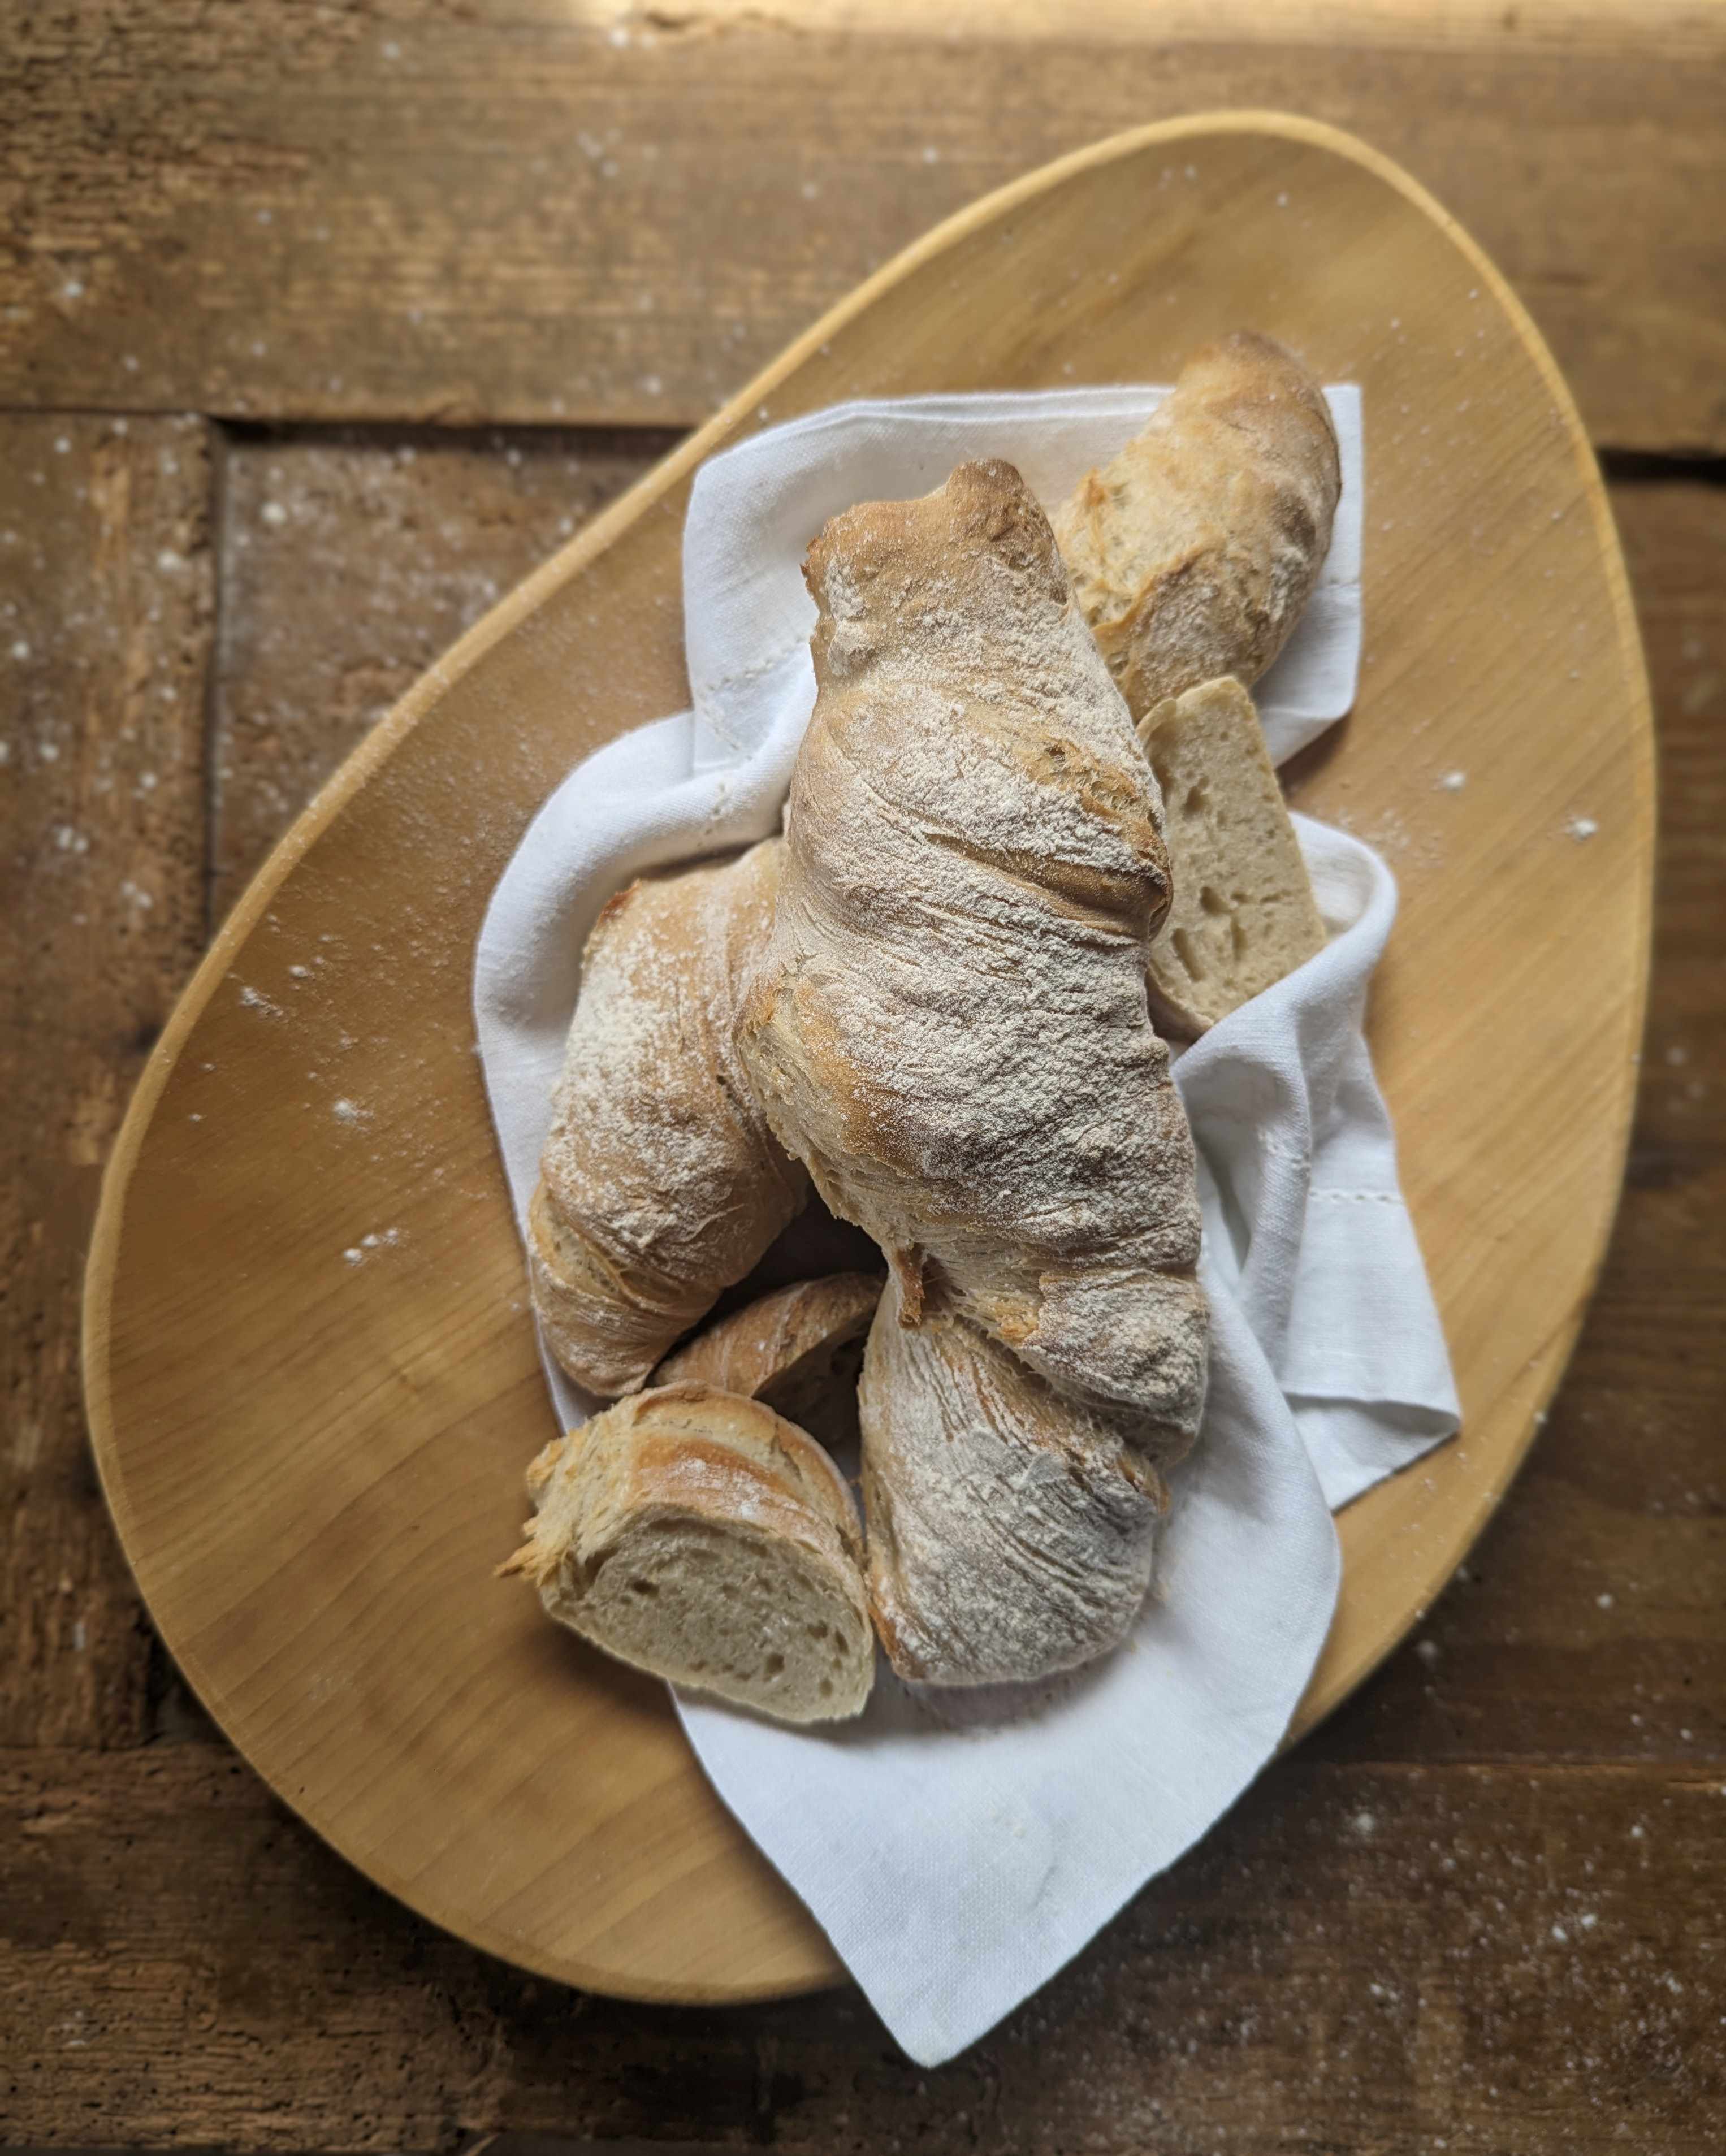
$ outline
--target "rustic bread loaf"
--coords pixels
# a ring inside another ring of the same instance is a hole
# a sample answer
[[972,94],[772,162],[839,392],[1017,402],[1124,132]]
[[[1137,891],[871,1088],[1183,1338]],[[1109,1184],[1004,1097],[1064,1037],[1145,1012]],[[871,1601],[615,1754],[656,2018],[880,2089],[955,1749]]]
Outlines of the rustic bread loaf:
[[1149,1002],[1160,1031],[1192,1038],[1295,968],[1325,946],[1325,929],[1252,701],[1237,680],[1224,676],[1154,706],[1142,722],[1139,734],[1161,790],[1174,882],[1174,906],[1150,952]]
[[[932,1300],[917,1327],[903,1325],[897,1286],[891,1282],[869,1336],[862,1378],[863,1473],[871,1612],[893,1667],[902,1676],[946,1686],[1030,1680],[1077,1666],[1117,1645],[1133,1621],[1151,1578],[1156,1527],[1168,1498],[1140,1419],[1098,1410],[1066,1398],[976,1326]],[[1185,1450],[1185,1437],[1169,1432],[1163,1462]]]
[[873,1681],[874,1650],[860,1569],[861,1530],[845,1481],[815,1441],[759,1403],[700,1384],[678,1384],[633,1395],[547,1447],[528,1470],[528,1489],[537,1507],[524,1544],[501,1570],[525,1575],[539,1590],[547,1613],[616,1658],[669,1680],[794,1723],[845,1718],[861,1712]]
[[857,1381],[866,1335],[884,1285],[881,1275],[849,1272],[798,1282],[759,1298],[714,1322],[666,1358],[652,1374],[654,1386],[693,1381],[760,1401],[831,1448],[858,1435]]
[[742,963],[769,930],[783,850],[776,838],[730,860],[641,878],[607,903],[584,952],[582,983],[528,1222],[532,1298],[552,1352],[573,1378],[602,1396],[639,1389],[665,1352],[707,1311],[722,1291],[746,1274],[808,1196],[804,1173],[775,1142],[738,1061],[732,1039]]
[[1226,673],[1250,684],[1272,663],[1304,608],[1328,551],[1341,480],[1337,439],[1323,393],[1299,362],[1271,339],[1241,331],[1194,353],[1148,424],[1111,460],[1086,476],[1054,520],[1078,601],[1135,719],[1166,698]]
[[1207,1359],[1206,1312],[1195,1280],[1199,1222],[1191,1137],[1145,1004],[1148,938],[1168,901],[1168,873],[1150,769],[1069,589],[1047,521],[1011,465],[966,465],[922,501],[866,505],[832,521],[811,548],[806,573],[820,611],[812,646],[819,694],[791,782],[786,856],[772,936],[750,975],[739,1022],[738,1045],[777,1136],[804,1161],[833,1211],[866,1227],[888,1255],[907,1322],[917,1322],[927,1282],[1075,1399],[1120,1405],[1192,1435],[1202,1409]]
[[806,572],[820,613],[812,644],[819,694],[793,777],[785,863],[771,937],[750,975],[738,1045],[773,1127],[837,1214],[863,1224],[888,1255],[892,1282],[872,1325],[860,1398],[874,1611],[901,1673],[948,1685],[1035,1678],[1103,1652],[1123,1635],[1148,1581],[1161,1486],[1154,1462],[1179,1456],[1198,1430],[1209,1359],[1192,1142],[1145,1004],[1148,942],[1169,889],[1154,783],[1119,696],[1071,599],[1048,522],[1010,465],[967,465],[921,501],[866,505],[833,521],[812,547]]

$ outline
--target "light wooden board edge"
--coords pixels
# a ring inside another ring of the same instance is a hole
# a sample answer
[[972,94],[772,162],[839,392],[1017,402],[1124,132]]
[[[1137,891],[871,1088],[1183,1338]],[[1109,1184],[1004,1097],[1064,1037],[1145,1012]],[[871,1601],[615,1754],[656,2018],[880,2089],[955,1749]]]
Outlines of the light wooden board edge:
[[[1633,895],[1639,966],[1626,1021],[1614,1116],[1620,1194],[1631,1137],[1641,1045],[1646,1034],[1652,955],[1657,825],[1656,742],[1652,694],[1632,594],[1613,515],[1593,449],[1567,383],[1536,325],[1507,279],[1460,223],[1394,162],[1338,131],[1308,121],[1300,132],[1358,157],[1432,218],[1466,255],[1503,309],[1546,386],[1565,429],[1583,485],[1611,597],[1616,639],[1635,689],[1631,719],[1636,747],[1634,810],[1641,873]],[[1431,1566],[1416,1606],[1401,1630],[1365,1647],[1348,1640],[1335,1625],[1283,1742],[1285,1751],[1329,1714],[1403,1642],[1461,1563],[1518,1472],[1563,1378],[1604,1265],[1617,1211],[1616,1203],[1601,1226],[1575,1306],[1524,1373],[1524,1382],[1496,1404],[1496,1412],[1521,1417],[1522,1428],[1504,1459],[1503,1471],[1482,1485],[1448,1553]]]
[[[130,1563],[131,1516],[114,1436],[108,1359],[112,1295],[128,1188],[146,1131],[187,1038],[290,870],[447,690],[684,477],[742,430],[783,381],[877,297],[957,242],[1076,173],[1148,148],[1205,133],[1267,133],[1320,148],[1361,166],[1403,196],[1445,233],[1492,290],[1548,388],[1569,440],[1605,567],[1618,643],[1636,691],[1630,719],[1637,746],[1634,809],[1642,872],[1634,895],[1640,964],[1627,1017],[1614,1122],[1620,1169],[1629,1147],[1640,1040],[1646,1024],[1652,911],[1655,803],[1652,706],[1626,572],[1605,491],[1576,406],[1532,318],[1497,269],[1453,217],[1394,161],[1352,135],[1323,122],[1265,109],[1195,114],[1120,133],[1050,163],[968,205],[888,262],[804,334],[700,429],[501,601],[433,665],[323,786],[270,854],[217,934],[172,1014],[136,1087],[105,1170],[86,1268],[82,1331],[85,1395],[98,1476]],[[1482,1486],[1457,1533],[1425,1565],[1405,1624],[1360,1643],[1335,1627],[1282,1743],[1286,1750],[1328,1715],[1399,1645],[1451,1578],[1513,1480],[1561,1379],[1605,1257],[1612,1220],[1607,1217],[1590,1253],[1585,1286],[1569,1315],[1495,1409],[1522,1424],[1497,1475]],[[822,1989],[846,1977],[836,1960],[830,1973],[796,1984],[622,1987],[609,1973],[594,1988],[647,2002],[743,2004]],[[570,1973],[474,1924],[464,1934],[485,1950],[562,1983]],[[183,1674],[223,1727],[219,1689],[189,1656],[182,1658]],[[393,1886],[380,1864],[369,1868],[380,1884],[414,1907],[404,1881]]]

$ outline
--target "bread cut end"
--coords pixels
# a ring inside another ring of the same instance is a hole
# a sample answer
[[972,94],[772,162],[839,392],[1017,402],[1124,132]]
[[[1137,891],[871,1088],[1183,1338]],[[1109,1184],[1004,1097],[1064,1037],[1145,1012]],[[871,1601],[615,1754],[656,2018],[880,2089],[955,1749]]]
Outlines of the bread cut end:
[[849,1490],[830,1460],[805,1434],[758,1402],[690,1382],[634,1395],[544,1450],[528,1472],[537,1509],[525,1543],[499,1570],[536,1584],[547,1613],[608,1653],[642,1670],[788,1722],[845,1718],[861,1711],[873,1682],[874,1649],[860,1566],[861,1530]]
[[872,1686],[873,1636],[860,1604],[840,1589],[832,1563],[771,1535],[681,1515],[647,1513],[622,1530],[598,1572],[572,1591],[561,1574],[543,1585],[543,1599],[549,1613],[618,1659],[664,1678],[788,1722],[801,1723],[847,1718],[862,1712]]
[[1325,946],[1325,930],[1252,701],[1238,680],[1225,676],[1158,704],[1145,716],[1139,732],[1164,796],[1166,837],[1174,871],[1175,897],[1162,932],[1151,948],[1148,984],[1153,1016],[1162,1031],[1193,1038],[1289,973]]

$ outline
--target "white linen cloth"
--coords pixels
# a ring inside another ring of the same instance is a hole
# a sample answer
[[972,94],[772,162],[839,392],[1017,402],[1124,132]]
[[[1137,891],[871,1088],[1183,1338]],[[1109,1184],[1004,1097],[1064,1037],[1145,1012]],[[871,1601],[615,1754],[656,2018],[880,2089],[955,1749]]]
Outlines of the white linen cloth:
[[[1214,1319],[1210,1393],[1199,1444],[1175,1476],[1155,1587],[1128,1643],[1108,1660],[1045,1686],[941,1695],[903,1687],[881,1662],[872,1703],[855,1723],[794,1731],[686,1694],[676,1701],[690,1740],[718,1794],[804,1901],[905,2051],[931,2066],[963,2049],[1062,1965],[1128,1898],[1212,1825],[1277,1750],[1329,1629],[1341,1572],[1331,1512],[1456,1430],[1458,1407],[1438,1319],[1397,1179],[1394,1137],[1360,1029],[1367,985],[1395,911],[1390,871],[1358,840],[1299,817],[1296,825],[1332,938],[1323,952],[1205,1034],[1175,1065],[1199,1152],[1204,1280]],[[1007,456],[1048,506],[1139,428],[1167,390],[1138,387],[851,403],[760,434],[710,460],[697,475],[684,532],[684,604],[693,709],[640,728],[591,756],[547,802],[498,884],[477,947],[475,1011],[485,1079],[517,1220],[525,1219],[588,932],[604,901],[641,870],[761,838],[775,827],[815,689],[806,642],[815,616],[799,565],[824,518],[860,501],[926,492],[966,457]],[[1274,757],[1281,761],[1349,708],[1360,647],[1361,422],[1358,389],[1328,390],[1343,450],[1343,490],[1329,558],[1305,619],[1256,696]],[[557,1413],[573,1424],[592,1407],[547,1360]]]

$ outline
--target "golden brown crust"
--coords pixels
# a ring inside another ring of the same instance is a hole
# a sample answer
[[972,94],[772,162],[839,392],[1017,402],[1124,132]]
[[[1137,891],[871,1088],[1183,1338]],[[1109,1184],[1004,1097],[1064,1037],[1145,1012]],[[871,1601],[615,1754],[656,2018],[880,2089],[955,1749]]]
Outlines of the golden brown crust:
[[741,971],[769,927],[783,847],[775,839],[730,860],[640,879],[607,903],[584,952],[583,980],[529,1219],[528,1255],[535,1306],[552,1353],[577,1382],[604,1396],[638,1389],[661,1356],[758,1257],[807,1199],[804,1175],[773,1139],[736,1058],[732,1035]]
[[[1169,889],[1154,786],[1119,696],[1068,596],[1047,521],[1010,465],[960,466],[943,487],[917,501],[864,505],[831,521],[810,551],[809,579],[822,613],[813,642],[819,695],[794,773],[785,861],[773,938],[747,984],[738,1044],[777,1134],[803,1158],[832,1210],[865,1226],[887,1255],[907,1322],[917,1323],[926,1281],[1072,1394],[1196,1423],[1203,1393],[1202,1303],[1191,1283],[1199,1233],[1191,1140],[1144,1004],[1148,934]],[[1179,1337],[1146,1278],[1179,1276]],[[1179,1403],[1158,1366],[1166,1348],[1178,1363]],[[1189,1320],[1200,1318],[1196,1377]]]
[[669,1356],[652,1374],[655,1386],[694,1380],[763,1402],[786,1419],[830,1445],[856,1435],[855,1382],[861,1362],[862,1343],[882,1289],[881,1275],[847,1272],[794,1284],[763,1296],[717,1321]]
[[1078,601],[1136,720],[1162,700],[1224,674],[1251,684],[1277,657],[1306,603],[1328,551],[1341,481],[1335,433],[1322,391],[1301,364],[1271,339],[1241,331],[1192,355],[1174,390],[1138,436],[1080,484],[1054,522]]
[[1040,1676],[1104,1652],[1123,1635],[1147,1584],[1162,1490],[1153,1463],[1190,1443],[1202,1409],[1208,1353],[1192,1142],[1144,998],[1149,937],[1170,888],[1154,785],[1120,696],[1070,595],[1048,524],[1010,465],[967,465],[921,501],[866,505],[831,522],[809,552],[818,701],[794,771],[773,938],[748,983],[739,1045],[774,1127],[835,1213],[863,1224],[888,1255],[891,1282],[871,1327],[860,1401],[876,1620],[896,1667],[927,1682],[968,1684]]

